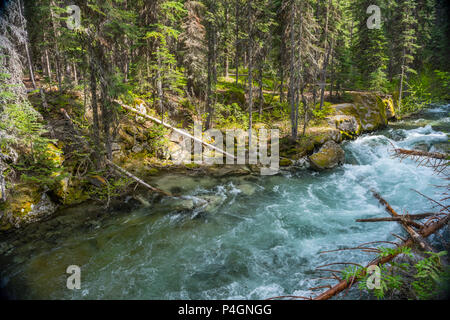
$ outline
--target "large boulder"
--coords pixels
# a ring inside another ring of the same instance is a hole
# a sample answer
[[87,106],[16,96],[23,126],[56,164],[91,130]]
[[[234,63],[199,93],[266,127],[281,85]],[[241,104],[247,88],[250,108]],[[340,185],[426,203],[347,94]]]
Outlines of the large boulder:
[[309,157],[310,163],[312,168],[318,171],[334,168],[343,163],[345,159],[345,154],[342,148],[334,141],[330,140],[325,143],[319,150],[319,151],[315,153]]
[[361,129],[360,125],[354,116],[348,115],[335,115],[327,118],[327,120],[330,126],[333,126],[340,131],[343,136],[348,138],[352,138],[356,136],[357,136]]
[[[357,131],[355,132],[358,136],[362,132],[368,132],[377,130],[387,125],[389,119],[395,117],[395,112],[390,99],[384,99],[384,100],[375,94],[371,93],[352,92],[353,103],[346,103],[333,106],[336,115],[350,116],[354,118],[358,125]],[[347,121],[343,124],[346,127],[351,124],[354,126],[353,121]],[[347,129],[342,131],[347,132]]]

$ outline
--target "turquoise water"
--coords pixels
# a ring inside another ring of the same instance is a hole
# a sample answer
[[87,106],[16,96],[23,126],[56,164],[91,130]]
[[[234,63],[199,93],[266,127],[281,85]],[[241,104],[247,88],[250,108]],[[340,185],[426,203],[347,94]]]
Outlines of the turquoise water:
[[[192,210],[177,211],[177,199],[166,199],[160,204],[148,199],[151,206],[108,212],[86,205],[61,212],[51,220],[27,227],[21,235],[14,235],[2,240],[0,247],[1,287],[10,298],[43,299],[260,299],[289,294],[306,296],[315,295],[308,288],[331,283],[324,280],[313,280],[325,274],[314,270],[316,266],[339,261],[368,262],[373,256],[359,251],[349,251],[321,254],[320,251],[355,246],[365,242],[381,240],[396,241],[390,233],[404,234],[396,223],[357,223],[354,219],[388,216],[368,190],[374,187],[399,212],[419,213],[431,210],[431,204],[413,192],[411,187],[431,197],[436,197],[434,185],[443,183],[430,169],[419,167],[409,159],[402,162],[391,157],[392,142],[397,147],[410,148],[415,147],[432,151],[448,150],[449,105],[423,112],[419,118],[396,124],[391,128],[344,143],[346,163],[343,167],[321,174],[308,171],[286,172],[273,177],[251,176],[218,179],[168,175],[151,182],[166,189],[177,188],[184,194],[183,202],[202,203],[206,198],[209,203]],[[81,268],[81,289],[73,291],[66,289],[66,267],[78,264]],[[359,297],[359,293],[355,291],[347,297]]]

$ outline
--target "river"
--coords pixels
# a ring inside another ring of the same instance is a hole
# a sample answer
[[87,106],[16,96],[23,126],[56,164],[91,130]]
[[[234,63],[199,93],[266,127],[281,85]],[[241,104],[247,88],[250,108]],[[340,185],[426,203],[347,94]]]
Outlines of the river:
[[[396,241],[392,233],[405,235],[398,224],[392,222],[374,223],[357,223],[354,219],[388,216],[369,191],[373,187],[399,212],[417,213],[431,211],[431,204],[412,190],[413,188],[431,197],[436,197],[436,186],[444,182],[431,169],[419,167],[411,160],[400,161],[391,157],[392,144],[399,147],[448,152],[449,113],[450,105],[429,109],[410,119],[395,123],[385,130],[363,136],[343,144],[346,154],[346,164],[339,168],[321,174],[310,171],[285,172],[275,176],[248,176],[216,179],[171,175],[165,175],[152,182],[163,188],[180,190],[187,201],[210,198],[210,204],[191,211],[177,211],[171,199],[127,210],[117,210],[107,213],[87,205],[83,205],[61,211],[49,220],[26,227],[23,232],[0,238],[0,288],[8,298],[23,299],[260,299],[289,294],[307,296],[314,294],[308,288],[333,282],[313,279],[324,276],[324,272],[313,272],[316,266],[339,261],[366,263],[373,257],[369,254],[357,250],[320,254],[320,251],[349,247],[371,241]],[[81,266],[81,290],[66,289],[66,268],[70,265]],[[359,298],[359,292],[355,287],[346,298]]]

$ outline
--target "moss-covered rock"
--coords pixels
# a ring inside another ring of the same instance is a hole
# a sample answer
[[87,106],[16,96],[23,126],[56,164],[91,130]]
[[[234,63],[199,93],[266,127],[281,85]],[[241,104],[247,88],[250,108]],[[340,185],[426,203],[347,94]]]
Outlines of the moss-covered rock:
[[348,115],[335,115],[327,118],[329,124],[333,127],[340,131],[342,139],[352,139],[359,134],[361,129],[360,125],[354,116]]
[[282,167],[287,167],[293,165],[293,161],[289,159],[285,158],[281,158],[279,164]]
[[47,216],[55,212],[58,206],[52,202],[46,193],[42,193],[38,187],[33,184],[17,184],[13,190],[7,200],[2,206],[2,215],[0,218],[0,230],[6,230],[12,227],[18,228],[27,223],[38,221]]
[[333,141],[328,141],[320,148],[318,152],[315,153],[309,157],[310,162],[313,169],[320,171],[334,168],[339,165],[343,163],[345,159],[345,154],[342,148],[338,144]]
[[386,116],[388,120],[395,119],[396,117],[396,115],[394,105],[392,98],[387,98],[382,100],[385,106],[386,114]]
[[[381,128],[387,125],[388,119],[388,114],[392,114],[393,108],[387,112],[387,108],[390,108],[383,99],[372,93],[365,93],[355,92],[350,94],[354,102],[343,104],[333,106],[336,115],[340,115],[353,116],[361,129],[356,132],[357,135],[363,132],[370,132]],[[341,130],[348,132],[346,130]]]

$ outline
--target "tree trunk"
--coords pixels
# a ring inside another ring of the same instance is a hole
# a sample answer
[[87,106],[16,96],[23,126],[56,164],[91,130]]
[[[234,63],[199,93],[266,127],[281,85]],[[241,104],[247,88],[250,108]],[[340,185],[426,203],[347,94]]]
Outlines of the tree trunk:
[[210,129],[212,125],[212,120],[214,109],[212,94],[213,94],[213,86],[215,79],[215,52],[214,35],[215,29],[211,22],[208,25],[208,61],[207,66],[208,70],[207,83],[207,97],[206,101],[207,107],[207,112],[208,114],[205,126],[206,130]]
[[[402,221],[399,221],[399,222],[405,230],[418,245],[425,251],[435,252],[435,250],[413,229],[406,223]],[[400,217],[400,215],[390,206],[388,202],[384,199],[377,193],[373,191],[374,195],[385,208],[388,213],[393,217]]]
[[236,79],[236,86],[240,85],[239,84],[239,35],[239,0],[235,0],[235,27],[235,39],[236,37],[235,44],[235,59],[236,75],[235,73]]
[[93,115],[93,130],[95,146],[98,147],[100,143],[99,120],[97,100],[97,90],[96,69],[94,59],[95,58],[91,57],[90,62],[90,81],[91,99],[91,103]]
[[157,55],[157,67],[156,74],[158,102],[158,106],[161,113],[162,120],[164,123],[164,107],[163,100],[164,96],[162,84],[161,73],[162,64],[159,50],[159,44],[158,44],[156,49]]
[[402,110],[401,109],[402,102],[403,88],[404,75],[405,61],[405,47],[403,50],[402,64],[401,69],[402,69],[400,83],[399,95],[398,106],[398,111]]
[[249,8],[248,19],[249,28],[248,51],[248,79],[249,91],[248,102],[249,108],[248,106],[249,114],[249,149],[251,149],[252,143],[252,126],[253,94],[253,44],[252,33],[253,29],[252,20],[252,1],[250,0],[248,4]]
[[260,61],[259,66],[259,74],[258,72],[259,80],[259,114],[261,117],[264,102],[263,87],[263,66],[265,58],[264,60],[264,58]]
[[[33,66],[30,54],[28,43],[28,37],[27,37],[24,42],[25,48],[28,64],[30,76],[30,80],[32,81],[33,87],[36,91],[37,87],[35,81],[33,69]],[[22,20],[21,22],[23,30],[26,32],[26,28],[25,17],[23,13],[22,2],[23,1],[19,0],[18,4],[20,17]]]
[[110,123],[111,119],[110,100],[108,94],[108,89],[106,83],[103,81],[101,81],[101,95],[102,99],[101,104],[101,113],[103,128],[105,147],[107,159],[112,160],[112,145],[110,128],[112,123]]
[[77,72],[76,63],[73,63],[72,68],[73,66],[73,74],[75,85],[78,86],[78,77]]
[[55,52],[55,60],[56,70],[58,85],[59,92],[62,92],[62,75],[60,57],[60,53],[58,49],[58,43],[56,39],[59,39],[59,33],[57,28],[55,19],[54,14],[54,10],[53,12],[52,6],[56,6],[54,0],[52,0],[50,10],[52,23],[53,31],[55,39],[55,48],[54,46]]
[[296,79],[295,74],[295,39],[294,35],[295,27],[295,8],[291,8],[290,31],[290,65],[289,70],[290,74],[289,85],[289,98],[291,111],[290,115],[291,119],[291,138],[294,142],[297,138],[297,134],[298,130],[296,126],[296,119],[297,115],[295,103],[295,83]]
[[47,75],[49,79],[50,84],[52,81],[52,76],[50,63],[49,58],[48,50],[46,48],[45,51],[45,57],[46,67]]
[[328,50],[326,50],[326,56],[321,74],[321,88],[320,105],[319,109],[323,109],[322,108],[324,104],[324,97],[326,86],[326,74],[330,55],[332,48],[332,41],[328,41],[328,35],[329,15],[329,11],[331,3],[331,0],[329,0],[328,5],[326,8],[325,17],[326,15],[326,20],[324,32],[325,38],[324,43],[325,41],[325,48],[326,48],[328,44]]

